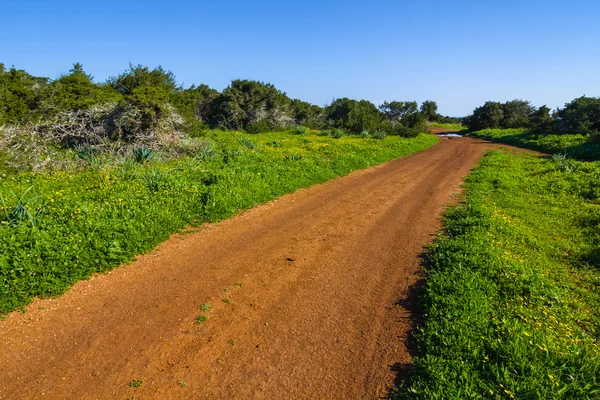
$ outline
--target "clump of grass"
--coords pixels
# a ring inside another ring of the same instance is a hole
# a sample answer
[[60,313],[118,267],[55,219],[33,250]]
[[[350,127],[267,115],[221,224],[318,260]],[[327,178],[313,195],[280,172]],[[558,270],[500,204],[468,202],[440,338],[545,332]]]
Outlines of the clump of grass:
[[235,282],[234,285],[236,287],[243,287],[244,283],[245,282]]
[[22,194],[18,195],[11,191],[10,194],[13,196],[15,200],[14,204],[9,204],[0,192],[0,205],[2,208],[4,218],[0,219],[0,222],[13,226],[26,222],[33,226],[37,224],[38,220],[42,213],[43,208],[36,205],[40,197],[38,196],[29,196],[30,191],[34,188],[30,185]]
[[239,144],[250,150],[253,150],[257,148],[256,144],[246,137],[240,137],[237,139]]
[[143,384],[143,380],[135,379],[129,382],[129,386],[132,388],[138,388],[142,386]]
[[307,129],[303,126],[296,126],[292,131],[293,134],[298,135],[303,135],[307,133]]
[[200,314],[202,315],[197,316],[195,320],[195,324],[198,325],[199,325],[207,321],[208,320],[208,316],[204,314]]
[[200,307],[201,310],[204,311],[208,311],[213,307],[208,304],[202,304]]
[[387,135],[387,133],[383,131],[376,131],[370,136],[374,139],[384,139]]
[[153,192],[157,192],[160,190],[165,188],[168,182],[168,171],[164,171],[158,168],[153,167],[147,170],[143,176],[144,181],[149,191]]
[[232,301],[228,298],[223,298],[222,301],[227,304],[230,304],[231,302]]
[[298,161],[302,160],[303,156],[299,154],[290,154],[285,157],[286,160],[291,161]]
[[134,147],[132,151],[132,153],[134,161],[140,164],[144,164],[148,163],[153,160],[156,156],[156,154],[153,150],[146,147]]
[[266,143],[269,146],[276,148],[280,148],[281,146],[281,141],[270,141]]
[[337,139],[342,137],[345,136],[346,133],[345,132],[343,129],[334,129],[330,134],[331,137]]

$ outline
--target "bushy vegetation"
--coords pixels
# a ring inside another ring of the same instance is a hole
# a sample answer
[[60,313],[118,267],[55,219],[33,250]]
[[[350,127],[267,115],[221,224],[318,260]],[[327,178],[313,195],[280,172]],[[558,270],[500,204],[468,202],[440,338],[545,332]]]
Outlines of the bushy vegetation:
[[430,248],[427,265],[427,279],[422,300],[424,324],[416,335],[419,353],[409,379],[393,394],[397,398],[423,399],[474,398],[505,399],[597,399],[600,393],[600,311],[600,298],[598,274],[600,247],[600,164],[596,162],[579,162],[559,155],[550,159],[491,152],[467,178],[467,197],[464,203],[451,209],[445,217],[445,231]]
[[[54,80],[32,76],[24,71],[13,68],[7,69],[0,63],[0,124],[22,125],[55,122],[63,125],[73,114],[82,115],[89,109],[107,110],[102,118],[96,115],[92,122],[107,125],[106,130],[114,129],[115,124],[122,130],[133,129],[151,133],[164,127],[163,119],[178,120],[178,124],[171,129],[193,137],[201,137],[208,129],[239,130],[255,133],[290,129],[299,125],[318,130],[341,129],[347,134],[360,134],[363,130],[374,131],[384,131],[389,135],[411,137],[425,130],[424,121],[435,121],[447,118],[437,114],[437,104],[432,101],[423,102],[419,110],[417,102],[396,102],[386,103],[379,108],[368,101],[344,98],[335,100],[329,105],[322,107],[291,98],[271,84],[249,80],[234,80],[221,93],[205,85],[193,86],[186,88],[178,85],[173,73],[160,67],[153,69],[140,65],[130,65],[127,71],[104,82],[95,83],[92,76],[86,73],[81,64],[76,63],[68,73]],[[124,124],[114,120],[113,116],[126,114],[131,117]]]
[[78,161],[88,166],[76,174],[59,170],[49,173],[20,172],[0,175],[0,313],[5,313],[27,304],[33,296],[50,296],[62,293],[69,285],[94,273],[108,270],[152,248],[186,225],[219,220],[230,216],[241,210],[309,185],[421,150],[436,143],[433,135],[421,135],[411,139],[389,137],[378,139],[344,136],[335,139],[306,132],[296,135],[287,132],[247,135],[234,132],[208,131],[204,139],[190,139],[193,150],[182,156],[165,161],[158,159],[159,154],[147,147],[133,147],[131,152],[107,163],[102,155],[94,152],[82,153]]
[[487,129],[470,133],[469,136],[480,138],[497,142],[504,143],[527,148],[551,154],[559,153],[567,157],[584,160],[600,160],[600,143],[591,141],[589,135],[577,134],[558,134],[536,133],[531,132],[525,129]]
[[591,142],[599,139],[597,135],[600,130],[600,98],[582,96],[566,104],[563,109],[558,109],[553,112],[545,105],[538,108],[531,105],[528,101],[517,100],[508,101],[504,103],[489,101],[474,110],[473,114],[463,119],[463,123],[473,131],[501,128],[526,128],[533,132],[542,133],[564,133],[589,134]]

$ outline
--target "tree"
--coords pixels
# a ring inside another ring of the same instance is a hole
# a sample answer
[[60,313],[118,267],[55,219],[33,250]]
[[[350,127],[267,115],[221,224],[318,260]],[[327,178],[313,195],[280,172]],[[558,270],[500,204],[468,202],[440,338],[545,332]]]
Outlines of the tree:
[[401,123],[407,119],[409,119],[415,115],[418,111],[418,106],[417,102],[411,101],[407,102],[399,101],[393,101],[391,102],[384,102],[379,108],[383,114],[386,119],[393,122],[397,122]]
[[158,126],[165,115],[172,115],[172,110],[169,102],[171,93],[175,92],[176,86],[175,75],[171,72],[164,69],[160,66],[151,70],[146,66],[139,65],[134,66],[130,63],[129,70],[116,77],[112,77],[107,80],[106,85],[110,87],[123,96],[125,103],[124,107],[128,107],[135,110],[135,113],[139,113],[139,124],[143,130],[151,130]]
[[210,119],[211,125],[221,128],[239,130],[243,129],[255,132],[284,128],[293,125],[293,119],[289,110],[291,102],[287,95],[277,89],[271,84],[262,82],[246,80],[234,80],[211,104],[213,112]]
[[296,99],[292,99],[291,102],[291,110],[294,120],[297,125],[303,125],[318,129],[324,128],[325,115],[324,111],[320,106],[311,104],[307,102]]
[[550,113],[551,112],[550,108],[545,105],[543,105],[532,113],[529,119],[531,129],[535,132],[552,132],[555,127],[555,121],[552,117]]
[[212,111],[211,106],[212,102],[219,96],[219,92],[206,85],[202,84],[198,86],[193,85],[187,89],[177,88],[170,96],[170,101],[185,118],[193,118],[202,122],[206,122],[210,119]]
[[23,70],[19,70],[13,67],[6,71],[3,64],[2,65],[0,76],[0,125],[7,123],[14,123],[35,120],[39,117],[39,109],[41,102],[43,93],[48,83],[48,78],[36,77],[29,74]]
[[465,121],[470,130],[475,131],[490,128],[498,128],[504,116],[503,106],[500,102],[487,101],[484,105],[475,109],[472,116],[471,116]]
[[123,97],[116,91],[106,85],[96,85],[93,81],[93,77],[85,72],[81,63],[75,63],[67,75],[64,75],[52,82],[45,94],[42,111],[45,117],[48,117],[62,111],[85,109],[103,103],[120,101]]
[[364,100],[359,101],[347,98],[340,98],[333,101],[326,109],[327,118],[332,126],[344,129],[351,133],[358,134],[364,130],[371,131],[377,130],[381,126],[382,120],[382,115],[374,104],[368,101]]
[[438,107],[436,102],[428,100],[429,101],[424,101],[421,105],[420,111],[423,116],[427,121],[432,122],[437,121],[438,113],[437,114]]
[[558,110],[557,115],[559,119],[559,126],[562,131],[576,133],[589,133],[600,132],[600,98],[582,96],[566,104],[563,109]]
[[535,109],[528,101],[518,100],[511,100],[513,101],[508,101],[502,105],[503,115],[499,125],[503,128],[522,128],[529,127],[530,123],[529,119]]

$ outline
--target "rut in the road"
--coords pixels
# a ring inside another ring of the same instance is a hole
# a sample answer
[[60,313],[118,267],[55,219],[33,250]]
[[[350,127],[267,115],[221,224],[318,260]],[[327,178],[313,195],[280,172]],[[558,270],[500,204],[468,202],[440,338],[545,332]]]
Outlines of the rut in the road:
[[[231,219],[184,236],[175,236],[132,264],[77,284],[61,298],[33,302],[24,315],[13,313],[0,324],[0,398],[88,399],[97,398],[272,398],[319,398],[370,399],[385,395],[395,376],[391,366],[411,362],[405,341],[411,326],[410,312],[402,300],[419,276],[419,255],[439,227],[439,218],[445,203],[459,190],[462,178],[490,146],[484,142],[465,138],[443,139],[432,149],[286,196]],[[208,315],[208,321],[195,325],[195,318],[202,313]],[[144,382],[140,388],[128,387],[134,378]],[[212,304],[210,311],[200,311],[201,304]]]

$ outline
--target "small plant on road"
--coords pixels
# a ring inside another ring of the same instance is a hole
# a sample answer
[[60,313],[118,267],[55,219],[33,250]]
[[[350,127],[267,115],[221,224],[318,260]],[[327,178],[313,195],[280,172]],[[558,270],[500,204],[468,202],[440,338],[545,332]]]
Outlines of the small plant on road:
[[129,381],[129,386],[133,388],[138,388],[142,386],[143,384],[143,380],[135,379],[130,382]]
[[195,320],[195,324],[198,325],[199,325],[207,321],[208,320],[208,316],[203,314],[198,316],[197,316]]

